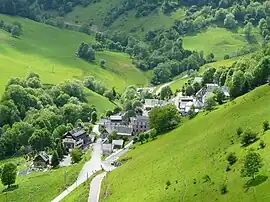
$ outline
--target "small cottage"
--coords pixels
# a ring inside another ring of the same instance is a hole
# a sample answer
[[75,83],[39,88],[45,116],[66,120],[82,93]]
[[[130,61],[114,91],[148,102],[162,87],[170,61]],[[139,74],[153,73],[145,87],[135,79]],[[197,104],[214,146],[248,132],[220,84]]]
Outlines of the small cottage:
[[113,140],[112,143],[112,149],[122,149],[124,144],[124,140]]
[[41,152],[34,158],[33,163],[34,167],[37,168],[45,168],[50,164],[49,160],[50,161],[49,157],[46,153],[46,152],[43,151]]

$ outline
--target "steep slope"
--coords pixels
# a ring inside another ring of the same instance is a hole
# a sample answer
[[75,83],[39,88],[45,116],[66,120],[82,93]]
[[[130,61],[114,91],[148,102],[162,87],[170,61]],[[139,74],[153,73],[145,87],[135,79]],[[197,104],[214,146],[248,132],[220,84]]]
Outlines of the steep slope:
[[[123,165],[109,174],[107,179],[103,183],[103,192],[100,198],[104,198],[104,191],[109,195],[106,201],[194,201],[270,201],[270,196],[268,190],[270,183],[268,178],[269,172],[270,155],[269,154],[270,136],[269,132],[262,134],[262,122],[265,120],[270,120],[270,86],[266,85],[258,88],[244,96],[240,97],[234,101],[228,103],[209,113],[202,113],[194,119],[186,122],[178,128],[160,137],[156,140],[142,145],[137,144],[135,149],[129,152],[126,157],[132,158]],[[243,157],[250,148],[256,150],[259,146],[259,141],[245,148],[241,147],[238,139],[235,134],[238,127],[244,128],[249,127],[254,131],[260,133],[260,139],[264,140],[267,145],[265,149],[256,151],[261,154],[264,160],[264,166],[255,181],[254,187],[243,188],[247,180],[240,177],[240,169],[242,165]],[[236,152],[238,160],[236,164],[232,166],[232,170],[228,172],[225,171],[227,162],[226,159],[227,152]],[[219,188],[222,183],[227,184],[228,192],[226,195],[221,195]],[[211,178],[211,182],[204,182],[203,177],[207,175]],[[171,183],[170,187],[166,190],[166,183],[169,179]]]
[[[25,76],[28,72],[33,71],[38,73],[43,81],[47,83],[58,83],[66,79],[75,78],[82,78],[83,76],[90,75],[103,82],[109,87],[115,86],[118,91],[123,91],[126,86],[133,84],[144,86],[149,82],[144,75],[144,73],[135,68],[132,64],[129,56],[121,53],[102,52],[98,52],[96,56],[96,63],[91,63],[91,64],[76,57],[75,53],[78,47],[81,42],[86,42],[90,43],[94,41],[93,37],[80,33],[66,30],[62,30],[57,28],[42,24],[29,20],[10,16],[0,15],[0,19],[8,23],[12,23],[13,21],[17,21],[21,23],[23,27],[23,34],[18,38],[11,37],[10,34],[0,29],[0,48],[1,52],[0,57],[1,62],[0,65],[1,72],[0,79],[0,93],[3,92],[4,86],[8,79],[13,76]],[[98,63],[100,59],[106,59],[106,68],[101,68]]]

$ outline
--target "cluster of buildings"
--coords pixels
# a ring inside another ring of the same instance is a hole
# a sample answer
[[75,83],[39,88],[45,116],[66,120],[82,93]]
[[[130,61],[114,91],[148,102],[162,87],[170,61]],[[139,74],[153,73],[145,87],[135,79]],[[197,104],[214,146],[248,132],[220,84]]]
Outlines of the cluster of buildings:
[[[211,83],[207,84],[206,85],[206,86],[202,88],[193,96],[183,96],[180,92],[176,97],[172,99],[167,101],[155,99],[146,99],[144,105],[143,104],[144,115],[146,115],[155,107],[160,107],[169,104],[175,104],[175,105],[179,111],[183,116],[187,115],[193,105],[195,109],[195,112],[199,112],[200,110],[206,106],[208,98],[209,98],[214,95],[214,92],[218,89],[220,89],[224,94],[226,98],[229,98],[230,96],[229,92],[229,88],[225,86],[220,87],[216,84]],[[193,83],[197,82],[200,83],[202,82],[202,77],[195,77]]]
[[[82,149],[86,148],[89,144],[95,141],[95,136],[93,135],[89,135],[83,128],[80,127],[76,128],[63,134],[62,139],[62,143],[66,154],[72,151],[72,149],[77,148]],[[43,151],[36,155],[36,156],[33,161],[33,166],[36,168],[47,168],[50,164],[50,160],[51,162],[50,156],[46,154],[47,153]]]
[[[105,155],[113,152],[113,150],[123,148],[125,140],[129,140],[133,139],[134,136],[142,132],[144,132],[148,130],[148,117],[146,116],[139,116],[131,117],[127,120],[124,119],[124,114],[120,114],[116,115],[113,115],[106,119],[102,119],[99,124],[99,129],[101,133],[102,143],[102,151],[103,155]],[[109,135],[113,133],[114,132],[115,132],[119,138],[117,139],[113,139],[110,143],[109,139]]]

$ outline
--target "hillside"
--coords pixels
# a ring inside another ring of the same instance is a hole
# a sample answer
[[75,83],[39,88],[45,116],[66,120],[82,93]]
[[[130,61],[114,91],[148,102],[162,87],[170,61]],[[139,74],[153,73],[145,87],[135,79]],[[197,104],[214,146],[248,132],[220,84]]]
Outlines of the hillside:
[[[105,191],[105,184],[110,186],[107,192],[110,196],[104,201],[180,201],[222,201],[269,201],[268,187],[270,182],[268,178],[270,157],[268,151],[270,140],[269,132],[262,134],[262,122],[270,119],[270,103],[269,99],[270,93],[270,86],[266,85],[258,88],[244,96],[238,98],[234,101],[228,103],[211,112],[200,114],[195,118],[182,124],[179,128],[160,137],[156,140],[142,145],[136,144],[135,149],[129,152],[126,156],[131,158],[125,164],[109,174],[107,179],[103,183],[103,189],[102,198]],[[247,147],[241,147],[235,131],[239,127],[245,128],[250,127],[255,132],[260,133],[260,139],[265,141],[266,145],[266,149],[256,151],[261,154],[264,160],[264,166],[253,184],[248,188],[243,188],[247,180],[240,177],[240,169],[242,165],[244,155],[251,149],[256,150],[259,146],[259,141]],[[227,152],[235,152],[238,160],[231,168],[230,172],[225,171],[227,162],[226,159]],[[229,192],[221,196],[220,189],[220,185],[226,183]],[[211,178],[210,182],[204,182],[203,177],[207,175]],[[169,179],[171,183],[170,187],[166,190],[166,183]]]
[[[96,63],[89,63],[76,57],[75,53],[78,47],[81,42],[87,42],[89,43],[95,41],[92,37],[81,33],[65,30],[46,25],[29,20],[16,17],[11,17],[3,15],[0,15],[0,19],[8,23],[12,23],[13,21],[17,21],[21,23],[23,27],[23,34],[18,38],[11,37],[10,34],[0,29],[0,48],[1,52],[0,57],[1,62],[0,67],[1,71],[0,80],[0,95],[3,91],[7,80],[13,76],[23,77],[30,71],[38,73],[44,82],[55,84],[71,78],[81,78],[89,75],[93,76],[98,80],[105,83],[109,87],[115,86],[117,90],[122,91],[124,90],[126,86],[135,84],[142,86],[147,85],[148,81],[144,74],[132,65],[128,55],[121,53],[115,53],[106,51],[102,52],[97,52],[96,57]],[[106,68],[101,68],[98,63],[100,59],[106,59]]]

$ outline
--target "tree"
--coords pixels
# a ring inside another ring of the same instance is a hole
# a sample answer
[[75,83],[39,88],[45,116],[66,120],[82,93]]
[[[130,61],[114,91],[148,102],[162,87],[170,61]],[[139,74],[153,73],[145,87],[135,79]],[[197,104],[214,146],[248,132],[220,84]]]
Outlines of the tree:
[[242,146],[246,146],[254,142],[257,138],[257,133],[256,133],[250,130],[252,129],[248,128],[247,128],[241,136],[240,143],[241,141]]
[[7,185],[9,189],[10,187],[10,185],[14,184],[16,180],[17,174],[17,166],[13,163],[8,163],[4,164],[4,165],[2,169],[1,176],[1,178],[2,184],[6,186]]
[[154,107],[151,111],[149,115],[149,125],[151,129],[156,129],[156,130],[158,134],[171,130],[178,126],[179,122],[180,124],[181,119],[180,115],[175,105],[171,104],[168,104],[168,105],[161,107]]
[[193,104],[188,112],[188,115],[189,119],[193,119],[197,114],[195,111],[195,107]]
[[223,102],[225,99],[225,95],[221,89],[219,87],[216,92],[216,99],[217,101],[220,105],[224,103]]
[[214,106],[216,106],[216,101],[215,96],[211,96],[213,97],[209,97],[206,101],[206,104],[205,109],[209,111],[213,110]]
[[269,122],[267,120],[263,122],[263,128],[264,132],[268,130],[269,130]]
[[202,85],[204,85],[208,83],[213,83],[214,75],[216,71],[216,69],[212,67],[209,68],[204,72],[202,80]]
[[232,29],[236,26],[237,22],[235,19],[235,17],[232,13],[228,13],[230,14],[227,14],[224,20],[224,26],[229,29]]
[[157,132],[156,129],[152,129],[149,131],[150,139],[151,137],[153,141],[157,136]]
[[11,33],[13,37],[17,37],[20,36],[21,32],[20,34],[20,30],[18,26],[17,25],[13,25],[11,31]]
[[97,115],[96,111],[93,111],[91,115],[91,123],[95,123],[97,120]]
[[38,150],[36,151],[41,151],[45,149],[45,147],[51,147],[52,145],[52,140],[50,132],[46,129],[38,129],[40,130],[35,130],[35,131],[29,139],[29,142],[33,149]]
[[190,96],[194,95],[195,92],[192,86],[190,85],[188,85],[185,90],[185,94],[186,96]]
[[145,139],[145,137],[144,133],[140,133],[138,137],[138,138],[141,143],[142,145]]
[[80,161],[82,157],[82,153],[80,149],[76,148],[74,148],[71,153],[71,155],[72,163],[76,163]]
[[227,156],[227,158],[226,158],[229,164],[232,165],[237,161],[237,158],[235,153],[234,152],[230,152]]
[[251,22],[248,22],[245,26],[243,30],[244,34],[248,41],[249,40],[250,40],[252,36],[252,34],[253,26]]
[[166,99],[170,99],[170,98],[172,95],[173,94],[171,89],[170,86],[165,86],[167,87],[163,87],[161,90],[160,95],[160,99],[162,100]]
[[113,90],[112,92],[112,90],[108,90],[104,93],[104,97],[108,98],[109,100],[110,101],[114,100]]
[[52,156],[51,163],[52,167],[55,168],[59,165],[60,161],[59,163],[59,157],[57,151],[54,151]]
[[235,98],[243,94],[243,88],[245,80],[244,73],[240,70],[233,72],[232,80],[232,84],[230,90],[230,95],[234,98]]
[[147,143],[150,136],[148,132],[147,131],[144,135],[145,141],[146,139]]
[[253,72],[254,80],[255,85],[258,86],[267,83],[268,80],[270,75],[270,56],[266,56],[262,58],[257,66],[255,67]]
[[244,177],[251,177],[253,181],[255,178],[255,174],[259,172],[260,168],[262,168],[263,165],[261,156],[257,153],[253,152],[249,152],[244,158],[244,163],[241,172],[241,176]]
[[107,60],[101,59],[99,62],[99,63],[101,67],[105,67],[106,61]]
[[213,53],[211,53],[206,56],[206,61],[209,62],[214,62],[215,60],[214,59],[215,57]]
[[61,142],[60,140],[57,146],[57,152],[59,159],[63,159],[64,155],[63,154],[63,146]]

